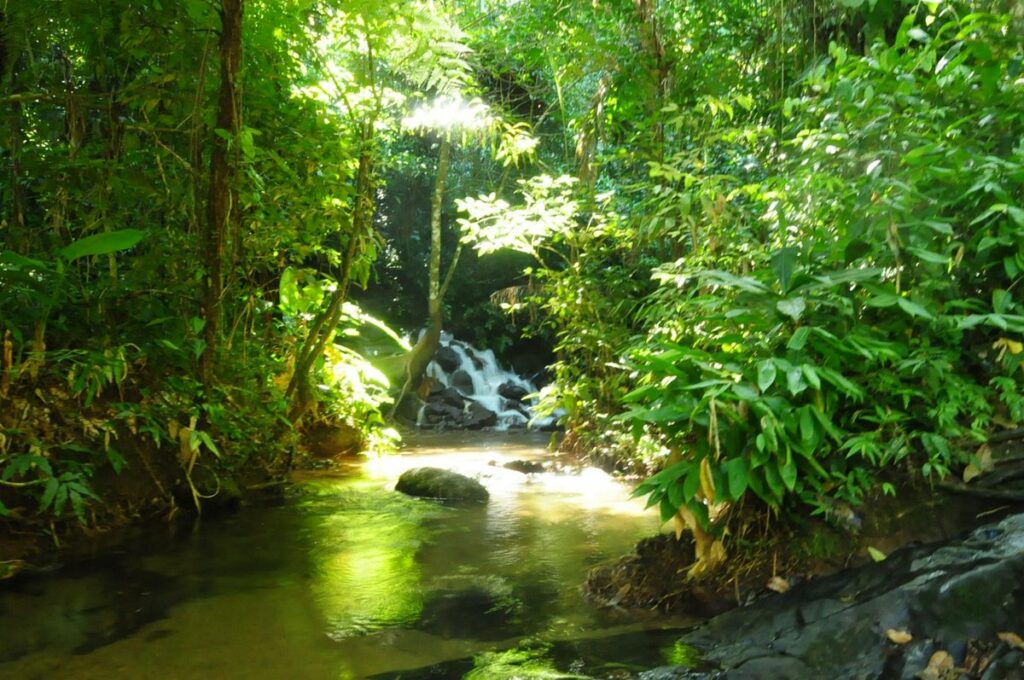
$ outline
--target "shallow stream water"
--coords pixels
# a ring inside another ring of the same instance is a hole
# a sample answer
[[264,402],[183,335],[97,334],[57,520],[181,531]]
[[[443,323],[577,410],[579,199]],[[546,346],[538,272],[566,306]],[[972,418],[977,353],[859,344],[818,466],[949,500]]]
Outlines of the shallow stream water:
[[[637,614],[598,608],[585,601],[579,588],[588,567],[629,552],[637,540],[658,531],[658,517],[628,496],[630,489],[598,470],[527,475],[500,467],[506,461],[548,459],[545,434],[421,434],[402,454],[366,461],[339,473],[302,473],[282,501],[181,527],[160,526],[93,559],[0,585],[0,678],[334,678],[477,678],[528,677],[554,670],[601,678],[676,661],[673,629],[691,622],[638,618]],[[487,506],[457,507],[407,497],[392,490],[402,471],[424,464],[478,476],[492,495]]]

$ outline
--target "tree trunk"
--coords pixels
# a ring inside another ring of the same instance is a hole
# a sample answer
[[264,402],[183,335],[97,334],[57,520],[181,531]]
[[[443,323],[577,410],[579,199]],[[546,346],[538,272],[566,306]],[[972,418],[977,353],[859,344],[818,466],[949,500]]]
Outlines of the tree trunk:
[[441,275],[442,213],[446,181],[450,163],[451,143],[447,136],[443,136],[440,145],[438,164],[431,210],[431,248],[429,262],[428,321],[426,331],[409,352],[405,364],[405,380],[401,391],[395,403],[394,413],[398,411],[401,402],[413,387],[418,384],[433,356],[439,347],[443,321],[442,301],[458,261],[457,256],[453,259],[443,285]]
[[318,314],[297,354],[294,370],[285,395],[292,401],[288,417],[295,425],[312,408],[315,398],[310,385],[310,373],[318,357],[322,355],[326,345],[338,324],[350,285],[352,266],[364,234],[369,230],[373,209],[372,187],[373,167],[373,158],[370,146],[373,132],[372,125],[367,125],[363,133],[363,145],[356,180],[356,197],[353,218],[353,228],[343,261],[338,284],[326,307]]
[[[211,160],[211,172],[207,215],[201,239],[205,269],[203,288],[202,314],[205,321],[204,330],[205,347],[200,358],[200,376],[204,386],[209,387],[214,381],[214,366],[218,343],[223,300],[223,264],[225,245],[225,235],[229,226],[230,212],[239,208],[232,204],[235,169],[229,159],[228,140],[214,133]],[[233,139],[237,138],[239,114],[237,79],[240,67],[242,50],[242,20],[244,0],[221,0],[220,69],[221,80],[220,84],[216,128],[224,131]]]

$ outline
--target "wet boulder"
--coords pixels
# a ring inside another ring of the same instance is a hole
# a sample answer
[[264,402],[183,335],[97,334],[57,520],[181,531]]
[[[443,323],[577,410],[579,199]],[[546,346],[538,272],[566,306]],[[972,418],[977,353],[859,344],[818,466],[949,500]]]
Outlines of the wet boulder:
[[457,427],[461,425],[463,417],[463,408],[453,406],[440,400],[431,400],[425,404],[423,412],[423,419],[426,424],[434,426],[439,425]]
[[395,490],[412,496],[453,501],[476,502],[485,502],[490,498],[486,488],[476,480],[448,470],[430,467],[422,467],[409,470],[402,474],[395,486]]
[[458,353],[449,346],[442,346],[436,352],[433,359],[442,369],[446,373],[450,374],[458,370],[461,365],[461,359]]
[[[772,677],[813,678],[915,678],[921,675],[941,651],[949,655],[955,668],[968,670],[967,677],[995,678],[1024,677],[1024,657],[1016,643],[1024,616],[1024,513],[976,530],[965,539],[936,546],[905,549],[889,555],[885,560],[802,584],[785,593],[765,597],[746,607],[724,613],[681,639],[680,644],[693,648],[718,669],[706,676],[680,675],[731,679]],[[640,677],[652,680],[671,677],[664,668]]]
[[468,406],[468,411],[463,417],[463,428],[473,430],[496,426],[498,419],[497,414],[475,401],[470,400]]
[[453,374],[450,381],[452,386],[464,394],[469,395],[473,395],[475,390],[473,380],[470,374],[464,370],[459,369]]
[[466,400],[455,388],[449,387],[437,393],[431,395],[429,402],[434,403],[439,402],[458,409],[461,411],[464,407]]
[[514,382],[508,381],[501,384],[498,388],[498,394],[502,397],[511,401],[521,403],[530,392]]
[[544,472],[545,468],[544,464],[538,461],[522,460],[515,460],[504,464],[502,467],[525,474],[540,473]]

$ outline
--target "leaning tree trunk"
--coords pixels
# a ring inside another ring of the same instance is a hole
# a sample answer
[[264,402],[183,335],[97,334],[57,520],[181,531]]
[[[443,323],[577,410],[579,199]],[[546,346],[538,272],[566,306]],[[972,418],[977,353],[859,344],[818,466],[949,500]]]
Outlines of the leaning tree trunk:
[[[218,345],[224,290],[223,263],[225,247],[225,235],[228,229],[231,211],[240,209],[232,199],[237,197],[232,190],[236,180],[236,171],[229,159],[228,141],[216,133],[212,138],[211,172],[206,220],[203,225],[201,241],[205,268],[203,286],[202,315],[205,321],[204,330],[205,347],[200,358],[200,378],[207,388],[214,382],[214,366]],[[237,82],[242,52],[242,20],[244,0],[221,0],[220,69],[220,84],[216,125],[217,129],[227,132],[231,139],[237,138],[239,115],[239,102]]]
[[327,343],[338,325],[350,286],[352,266],[364,237],[370,230],[373,211],[373,158],[371,144],[373,131],[371,123],[364,127],[362,139],[363,148],[360,157],[356,180],[356,195],[351,234],[341,268],[338,284],[327,305],[315,318],[305,339],[297,353],[294,369],[286,393],[290,401],[289,418],[293,425],[297,424],[316,402],[310,382],[310,373],[318,358],[322,356]]
[[396,412],[410,389],[419,383],[429,363],[439,347],[443,321],[442,302],[453,273],[457,264],[460,250],[458,249],[443,283],[441,277],[442,211],[446,181],[450,162],[451,143],[447,136],[442,136],[431,212],[431,246],[429,263],[428,314],[427,329],[408,354],[404,366],[405,371],[403,387],[395,405]]

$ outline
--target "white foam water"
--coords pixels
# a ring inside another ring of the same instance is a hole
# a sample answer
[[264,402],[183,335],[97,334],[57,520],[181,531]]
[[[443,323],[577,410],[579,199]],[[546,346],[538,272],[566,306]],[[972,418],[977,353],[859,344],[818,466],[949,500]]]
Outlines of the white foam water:
[[[536,397],[524,399],[520,407],[531,414],[526,415],[514,407],[515,402],[499,395],[499,388],[506,383],[514,385],[529,394],[535,394],[538,390],[534,383],[500,366],[492,350],[479,350],[447,333],[442,333],[440,347],[449,347],[459,359],[459,366],[450,375],[433,359],[428,365],[425,375],[446,387],[453,387],[464,397],[472,400],[498,415],[494,430],[505,430],[518,427],[541,428],[552,424],[552,418],[532,418],[532,408]],[[453,384],[453,375],[460,370],[464,371],[472,381],[472,394]],[[424,425],[424,407],[419,412],[418,425]]]

